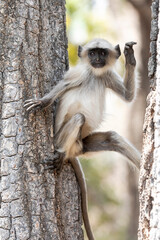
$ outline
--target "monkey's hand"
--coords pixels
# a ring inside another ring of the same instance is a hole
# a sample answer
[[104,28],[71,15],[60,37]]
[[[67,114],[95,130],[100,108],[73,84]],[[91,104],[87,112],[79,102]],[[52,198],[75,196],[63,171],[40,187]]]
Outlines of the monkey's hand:
[[25,107],[27,111],[29,111],[35,108],[40,107],[43,105],[42,100],[40,99],[29,99],[25,101],[24,106]]
[[124,53],[126,61],[126,65],[129,64],[133,66],[137,65],[136,64],[136,60],[134,54],[133,45],[138,44],[135,42],[129,42],[125,44]]

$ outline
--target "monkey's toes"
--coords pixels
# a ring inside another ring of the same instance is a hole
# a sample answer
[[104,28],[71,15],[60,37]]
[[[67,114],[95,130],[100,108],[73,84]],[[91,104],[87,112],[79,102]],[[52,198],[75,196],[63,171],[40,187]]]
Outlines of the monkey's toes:
[[60,172],[62,168],[63,164],[63,160],[64,156],[63,154],[58,152],[59,151],[55,151],[53,155],[53,158],[51,159],[44,159],[43,162],[45,171],[46,170],[56,170],[56,172]]

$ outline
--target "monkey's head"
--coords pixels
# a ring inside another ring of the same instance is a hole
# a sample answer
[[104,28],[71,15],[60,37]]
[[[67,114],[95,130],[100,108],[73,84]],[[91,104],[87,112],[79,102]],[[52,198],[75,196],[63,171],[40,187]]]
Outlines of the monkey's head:
[[[121,54],[119,46],[113,47],[109,42],[103,39],[94,39],[82,47],[80,46],[79,45],[78,51],[78,55],[81,59],[83,61],[86,63],[90,63],[89,64],[94,70],[94,72],[98,72],[101,74],[108,69],[113,66],[113,65],[119,57]],[[99,70],[101,71],[96,71]]]

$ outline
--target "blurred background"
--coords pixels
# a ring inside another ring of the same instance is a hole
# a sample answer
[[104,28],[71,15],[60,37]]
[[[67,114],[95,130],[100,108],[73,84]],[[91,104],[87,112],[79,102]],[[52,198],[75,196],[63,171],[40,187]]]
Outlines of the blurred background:
[[[77,54],[77,49],[78,45],[82,45],[93,38],[98,37],[105,38],[114,45],[120,44],[121,50],[123,52],[125,42],[134,41],[138,44],[134,46],[137,65],[138,78],[140,81],[140,86],[137,98],[135,102],[131,104],[127,104],[111,93],[108,94],[106,99],[107,105],[103,123],[100,127],[100,130],[114,130],[128,139],[141,151],[142,145],[142,140],[143,122],[146,104],[146,99],[149,89],[149,82],[147,73],[147,69],[149,54],[150,32],[151,14],[150,15],[151,0],[66,0],[67,14],[67,31],[69,43],[68,53],[69,52],[70,67],[76,64],[78,59]],[[138,174],[134,168],[119,154],[111,152],[107,152],[100,155],[95,155],[94,159],[82,159],[81,161],[85,174],[88,187],[89,203],[89,213],[96,240],[133,240],[137,239],[138,220],[139,205],[138,207]],[[117,63],[116,69],[122,77],[124,73],[124,58],[123,53]]]

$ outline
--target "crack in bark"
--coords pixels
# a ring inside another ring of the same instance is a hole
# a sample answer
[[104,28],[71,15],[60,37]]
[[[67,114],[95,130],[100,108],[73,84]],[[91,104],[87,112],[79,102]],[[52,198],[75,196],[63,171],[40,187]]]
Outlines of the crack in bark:
[[65,228],[62,223],[62,217],[61,206],[60,202],[61,196],[59,189],[63,188],[61,186],[60,188],[61,179],[59,174],[55,174],[55,211],[57,219],[57,225],[60,238],[61,239],[66,240],[65,235]]

